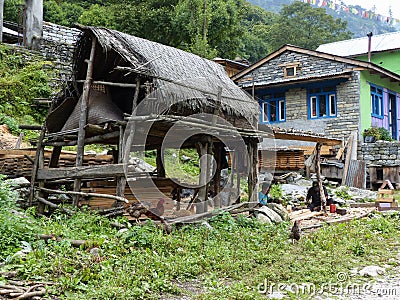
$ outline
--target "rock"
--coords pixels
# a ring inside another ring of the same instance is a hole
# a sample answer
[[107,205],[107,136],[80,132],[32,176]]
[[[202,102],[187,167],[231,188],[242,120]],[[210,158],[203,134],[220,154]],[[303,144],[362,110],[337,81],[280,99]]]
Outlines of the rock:
[[267,205],[266,206],[274,211],[280,216],[282,220],[287,221],[290,219],[289,216],[288,212],[282,205],[274,203],[267,203]]
[[98,256],[100,252],[100,249],[96,247],[95,247],[91,249],[90,250],[90,254],[95,255],[93,256]]
[[266,206],[264,206],[260,208],[255,210],[257,213],[258,211],[258,215],[263,214],[269,218],[273,223],[278,223],[282,222],[282,219],[278,213],[277,213],[273,210]]
[[206,227],[207,229],[211,230],[215,229],[206,221],[203,221],[201,224],[201,225]]
[[258,221],[262,222],[260,223],[264,223],[270,225],[272,225],[273,224],[271,220],[270,221],[269,217],[261,213],[257,213],[256,217]]
[[361,271],[360,269],[359,274],[362,276],[372,277],[376,277],[377,276],[385,273],[385,269],[381,267],[377,266],[366,266],[368,267],[364,267]]

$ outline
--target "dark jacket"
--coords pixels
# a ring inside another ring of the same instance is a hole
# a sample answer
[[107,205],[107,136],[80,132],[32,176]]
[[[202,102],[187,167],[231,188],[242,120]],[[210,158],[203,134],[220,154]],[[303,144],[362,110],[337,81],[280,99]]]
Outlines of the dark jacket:
[[[311,187],[308,191],[306,199],[308,201],[311,197],[312,201],[311,203],[314,207],[318,206],[321,206],[321,201],[319,187],[317,186],[315,187]],[[323,185],[323,188],[326,200],[328,200],[328,195],[327,190]]]

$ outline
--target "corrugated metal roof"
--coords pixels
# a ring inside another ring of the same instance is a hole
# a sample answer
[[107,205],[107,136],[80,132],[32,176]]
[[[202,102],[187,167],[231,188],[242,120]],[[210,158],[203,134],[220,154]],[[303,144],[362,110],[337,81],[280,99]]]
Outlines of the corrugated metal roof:
[[[351,56],[355,56],[368,53],[368,37],[359,38],[330,43],[321,45],[315,50],[322,52],[335,55],[347,57]],[[371,45],[371,52],[378,52],[399,49],[400,51],[400,32],[393,32],[391,33],[381,34],[372,36]]]

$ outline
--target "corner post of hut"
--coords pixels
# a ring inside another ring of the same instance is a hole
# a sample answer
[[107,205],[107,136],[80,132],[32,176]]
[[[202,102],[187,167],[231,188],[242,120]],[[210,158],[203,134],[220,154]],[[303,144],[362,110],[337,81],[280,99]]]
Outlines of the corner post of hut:
[[316,173],[318,184],[320,195],[321,203],[323,210],[326,214],[327,211],[326,206],[326,199],[323,187],[321,176],[321,167],[320,163],[321,153],[322,143],[318,142],[317,141],[316,148],[316,157],[315,164]]
[[[77,150],[76,163],[76,167],[82,166],[83,164],[84,149],[85,139],[85,127],[87,123],[88,101],[89,99],[90,89],[92,82],[94,64],[93,64],[95,56],[96,45],[97,41],[96,37],[92,34],[92,42],[89,60],[84,60],[87,64],[87,70],[86,77],[83,88],[82,99],[80,110],[79,127],[78,133]],[[81,183],[81,178],[76,178],[74,181],[74,191],[80,191]],[[79,199],[79,195],[74,195],[73,200],[73,207],[77,206]]]
[[251,138],[248,142],[247,146],[249,162],[248,175],[248,201],[251,202],[257,202],[257,193],[256,191],[258,174],[257,173],[258,150],[257,146],[258,144],[258,139]]

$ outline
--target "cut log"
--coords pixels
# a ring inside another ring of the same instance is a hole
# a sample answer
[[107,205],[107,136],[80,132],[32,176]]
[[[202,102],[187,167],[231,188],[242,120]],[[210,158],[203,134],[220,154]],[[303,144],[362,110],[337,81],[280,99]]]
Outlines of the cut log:
[[36,196],[36,199],[41,203],[45,205],[47,205],[52,208],[57,209],[63,212],[71,216],[75,213],[73,211],[66,208],[60,207],[60,206],[49,201],[41,197]]

